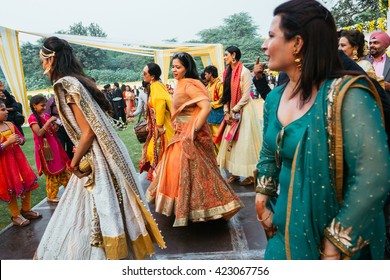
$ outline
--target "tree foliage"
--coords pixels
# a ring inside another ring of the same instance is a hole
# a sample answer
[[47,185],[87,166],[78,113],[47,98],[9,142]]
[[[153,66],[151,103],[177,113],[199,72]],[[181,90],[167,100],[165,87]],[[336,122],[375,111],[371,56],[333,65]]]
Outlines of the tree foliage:
[[[225,18],[222,25],[215,28],[206,29],[201,31],[197,34],[201,40],[197,41],[192,42],[213,43],[221,43],[225,48],[229,46],[234,45],[241,49],[242,55],[241,61],[244,63],[254,63],[258,55],[263,56],[262,52],[260,50],[263,40],[257,32],[258,28],[249,14],[245,12],[241,12],[232,15],[227,18]],[[248,64],[248,65],[250,69],[253,65]]]
[[[72,44],[76,56],[82,63],[86,74],[94,78],[98,84],[103,84],[116,82],[135,81],[141,80],[141,73],[144,66],[148,63],[154,61],[153,57],[147,57],[111,51],[104,50]],[[258,27],[253,22],[251,16],[247,13],[238,13],[225,18],[222,25],[218,27],[203,30],[198,33],[199,39],[190,41],[200,43],[221,43],[226,47],[231,45],[235,45],[241,49],[242,53],[241,62],[250,64],[245,65],[251,69],[253,63],[256,59],[258,55],[262,55],[260,48],[263,40],[257,31]],[[21,51],[27,88],[29,90],[33,90],[51,87],[50,81],[42,75],[43,71],[39,57],[39,50],[42,45],[43,39],[40,39],[37,44],[30,43],[26,43],[21,46]],[[90,25],[84,26],[81,21],[72,25],[66,30],[62,30],[56,33],[64,34],[88,36],[101,37],[107,37],[107,35],[98,24],[92,23]],[[203,66],[199,58],[196,60],[200,70]],[[167,42],[176,42],[176,38],[164,40]]]
[[[370,21],[382,17],[386,17],[386,13],[388,2],[387,0],[338,0],[335,5],[331,8],[331,12],[334,17],[336,21],[337,26],[340,28],[353,25],[362,22]],[[329,0],[324,2],[332,5],[335,1]]]

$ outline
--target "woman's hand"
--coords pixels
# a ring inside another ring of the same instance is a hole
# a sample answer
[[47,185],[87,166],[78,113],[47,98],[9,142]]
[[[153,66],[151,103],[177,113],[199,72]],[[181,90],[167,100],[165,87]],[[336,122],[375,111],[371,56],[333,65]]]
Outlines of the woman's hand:
[[53,116],[52,115],[48,121],[50,123],[51,123],[57,120],[57,117]]
[[269,198],[268,196],[263,194],[257,193],[256,196],[255,204],[257,215],[257,219],[261,222],[264,229],[266,235],[268,239],[272,237],[276,234],[276,228],[273,224],[272,222],[273,216],[273,212],[269,209],[266,206]]
[[12,134],[7,140],[7,143],[8,141],[9,145],[17,143],[15,144],[19,144],[20,138],[21,137],[17,134]]
[[225,113],[224,118],[227,124],[230,125],[231,125],[233,121],[230,114],[229,113]]
[[74,174],[79,178],[81,179],[82,178],[88,176],[91,172],[92,171],[88,172],[83,173],[79,171],[81,170],[76,169],[78,170],[74,170],[73,173]]

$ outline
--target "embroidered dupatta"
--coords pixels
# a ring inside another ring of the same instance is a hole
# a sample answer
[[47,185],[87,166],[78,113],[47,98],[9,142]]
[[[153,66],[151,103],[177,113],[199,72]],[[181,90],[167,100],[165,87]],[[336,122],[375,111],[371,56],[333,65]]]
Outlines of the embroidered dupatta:
[[70,97],[80,109],[95,134],[95,138],[86,157],[92,160],[92,172],[88,177],[86,187],[92,192],[97,214],[95,222],[100,229],[107,258],[112,259],[120,259],[128,256],[128,249],[131,245],[136,259],[142,259],[145,255],[154,253],[153,241],[162,248],[166,248],[163,238],[151,214],[144,204],[144,197],[140,189],[133,164],[127,152],[126,147],[116,133],[105,114],[87,91],[75,77],[63,77],[54,84],[55,98],[60,117],[69,136],[75,145],[79,142],[81,131],[67,102]]
[[[320,254],[318,249],[325,235],[341,251],[346,258],[355,258],[354,254],[367,244],[371,242],[371,257],[379,260],[383,255],[383,239],[380,235],[384,234],[383,203],[390,188],[389,183],[390,177],[389,170],[385,166],[389,164],[388,154],[378,152],[376,144],[371,143],[372,139],[370,127],[378,127],[376,133],[377,143],[382,143],[386,139],[383,127],[380,123],[380,99],[369,80],[364,75],[353,78],[348,77],[338,80],[325,82],[318,93],[317,101],[313,106],[313,117],[310,125],[306,130],[296,150],[292,166],[291,177],[288,195],[285,231],[285,247],[287,259],[305,258],[318,259]],[[352,108],[361,108],[356,114],[368,119],[366,125],[353,114],[349,115]],[[379,162],[361,162],[361,159],[368,159],[367,152]],[[369,118],[370,110],[379,118]],[[343,101],[348,89],[349,94],[348,101]],[[298,251],[294,249],[297,244],[301,247]],[[357,135],[358,139],[351,139]],[[373,98],[367,99],[370,94]],[[320,145],[326,143],[330,146]],[[362,150],[359,155],[358,149]]]

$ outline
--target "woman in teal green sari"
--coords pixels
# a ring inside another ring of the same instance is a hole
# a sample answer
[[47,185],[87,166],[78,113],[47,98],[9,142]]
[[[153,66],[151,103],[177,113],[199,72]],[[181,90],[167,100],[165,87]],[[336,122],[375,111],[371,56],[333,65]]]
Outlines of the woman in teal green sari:
[[390,189],[390,162],[384,127],[382,121],[380,99],[371,82],[364,76],[345,76],[337,52],[337,35],[334,20],[330,12],[315,0],[294,0],[284,3],[275,9],[267,41],[262,46],[269,59],[269,69],[286,72],[291,80],[286,85],[276,88],[267,96],[264,107],[263,145],[257,167],[256,208],[258,217],[269,239],[264,259],[355,259],[362,258],[383,259],[385,236],[383,206]]

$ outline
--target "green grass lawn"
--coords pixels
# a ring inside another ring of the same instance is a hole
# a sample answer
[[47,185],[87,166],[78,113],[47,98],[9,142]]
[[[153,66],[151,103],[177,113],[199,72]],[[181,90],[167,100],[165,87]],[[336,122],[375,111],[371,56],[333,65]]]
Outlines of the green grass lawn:
[[[125,144],[136,168],[141,158],[142,152],[142,144],[139,143],[132,129],[134,123],[131,123],[126,130],[122,131],[118,131],[119,136]],[[36,168],[34,153],[34,146],[32,134],[30,127],[24,127],[23,130],[25,134],[26,140],[25,144],[22,148],[31,166],[36,174],[38,174]],[[45,177],[43,174],[39,179],[39,188],[33,191],[31,200],[32,206],[36,205],[46,197],[45,181]],[[6,203],[0,200],[0,230],[7,226],[11,222],[9,209]]]

